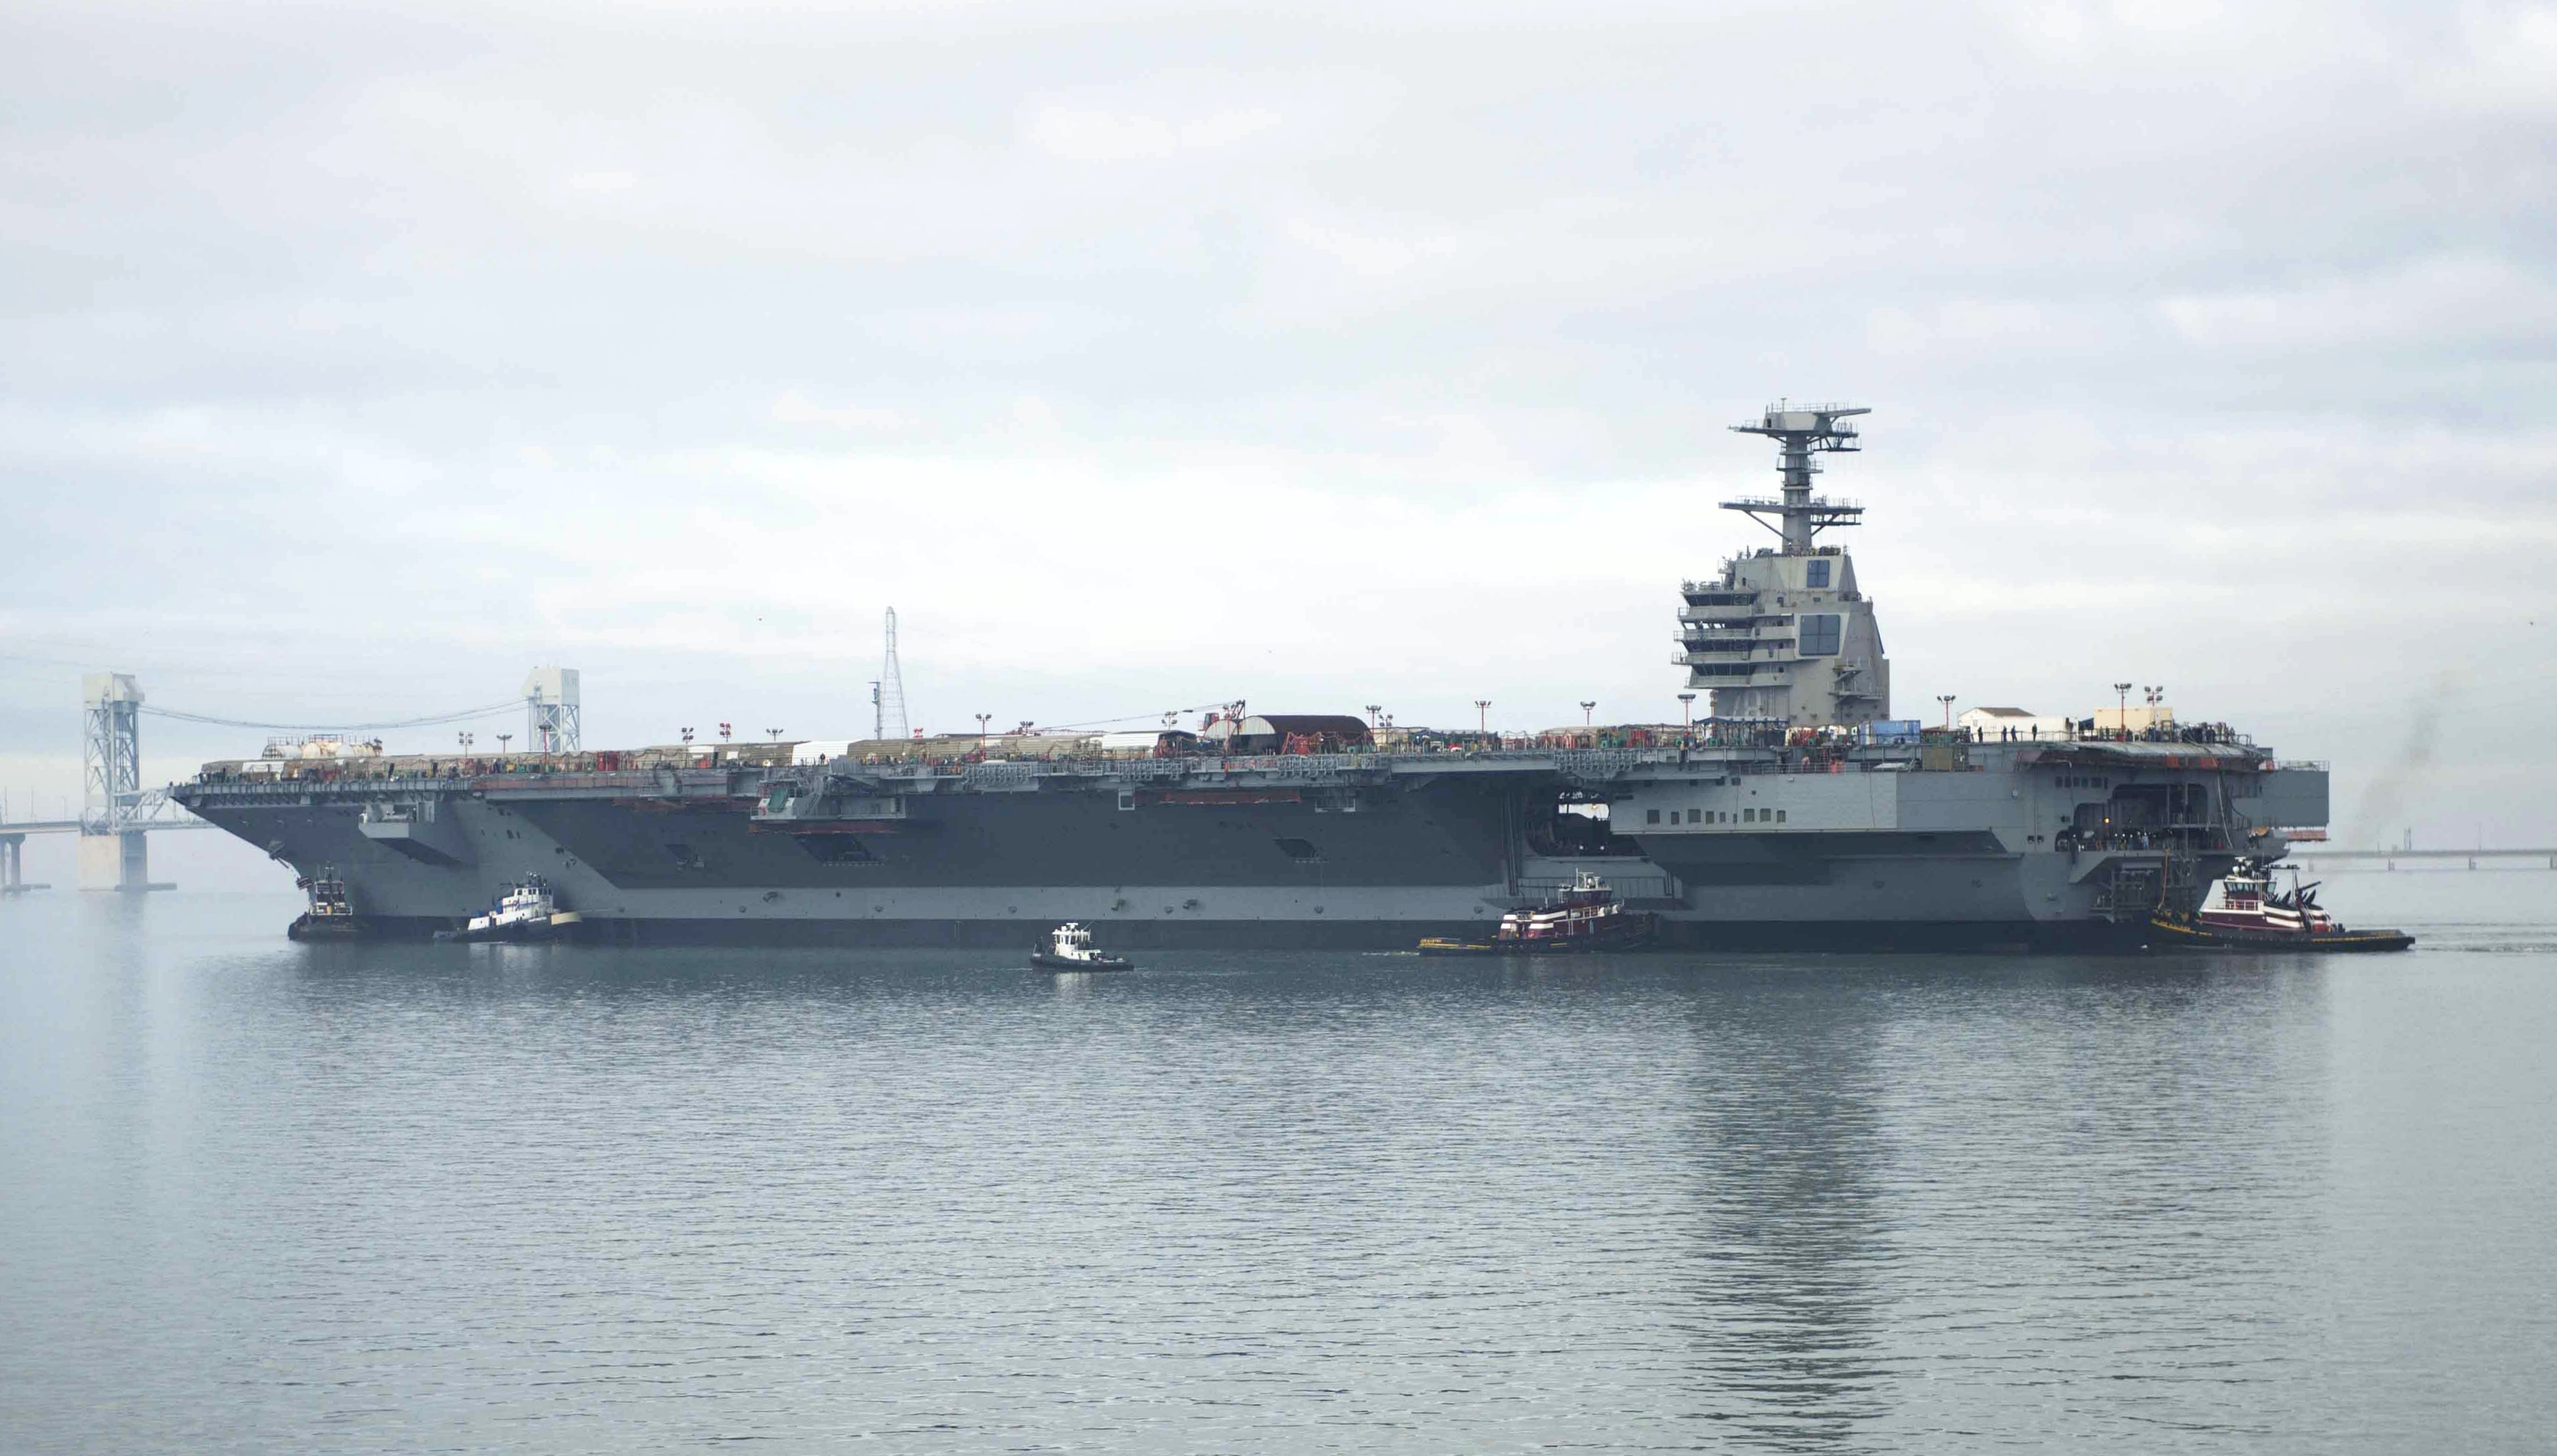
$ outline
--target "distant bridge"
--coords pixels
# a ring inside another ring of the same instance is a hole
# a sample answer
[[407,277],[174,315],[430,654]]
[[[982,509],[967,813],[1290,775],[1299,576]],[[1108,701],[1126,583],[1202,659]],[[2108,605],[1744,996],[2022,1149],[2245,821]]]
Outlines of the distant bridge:
[[2347,871],[2370,868],[2373,864],[2385,871],[2395,871],[2400,860],[2412,864],[2451,860],[2464,861],[2467,869],[2494,868],[2513,869],[2557,868],[2557,848],[2480,848],[2465,850],[2386,850],[2364,851],[2309,849],[2294,843],[2289,859],[2303,869],[2323,869],[2333,864]]
[[[148,878],[147,836],[149,832],[213,828],[170,799],[168,787],[144,788],[140,782],[139,720],[144,712],[179,721],[242,728],[299,728],[304,726],[254,723],[143,706],[145,697],[132,674],[106,672],[83,675],[82,801],[77,819],[0,821],[0,896],[49,887],[24,881],[21,856],[27,835],[77,834],[80,888],[140,891],[174,887]],[[520,709],[527,714],[527,743],[539,751],[576,751],[581,730],[578,676],[574,669],[536,668],[525,684],[524,697],[487,706],[392,723],[351,726],[358,728],[407,728],[467,722]]]
[[75,833],[81,828],[78,820],[0,822],[0,895],[13,895],[50,887],[47,883],[27,883],[23,878],[22,856],[24,840],[29,834]]
[[149,831],[212,828],[169,798],[167,787],[141,787],[137,722],[143,695],[131,675],[100,672],[83,677],[83,802],[77,819],[0,821],[0,896],[49,887],[24,880],[23,846],[28,835],[72,834],[80,836],[78,864],[81,887],[140,891],[171,886],[149,880],[146,836]]
[[[114,827],[99,829],[99,820],[87,816],[71,819],[13,821],[0,819],[0,895],[18,894],[51,886],[23,879],[23,845],[30,835],[70,834],[113,843],[116,853],[110,864],[101,852],[87,852],[84,843],[81,868],[83,888],[145,889],[170,887],[167,882],[148,882],[145,853],[136,850],[130,857],[138,882],[125,882],[128,841],[139,844],[145,832],[214,828],[210,823],[192,814],[169,798],[165,786],[120,797],[116,806],[121,812],[106,821]],[[88,882],[100,877],[112,879],[107,883]]]

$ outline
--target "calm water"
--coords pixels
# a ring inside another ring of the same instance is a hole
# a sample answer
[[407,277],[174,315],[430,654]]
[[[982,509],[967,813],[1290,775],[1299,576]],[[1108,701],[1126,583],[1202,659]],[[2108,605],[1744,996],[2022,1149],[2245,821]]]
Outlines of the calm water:
[[2404,922],[2428,944],[2395,959],[2183,961],[1648,957],[1515,969],[1385,956],[1162,954],[1138,975],[1058,982],[974,954],[290,947],[278,935],[294,904],[261,897],[42,895],[0,906],[0,1436],[10,1451],[359,1449],[644,1450],[752,1438],[775,1450],[1633,1449],[1956,1451],[2107,1441],[2124,1450],[2546,1450],[2557,1397],[2557,874],[2353,877],[2330,893],[2348,919]]

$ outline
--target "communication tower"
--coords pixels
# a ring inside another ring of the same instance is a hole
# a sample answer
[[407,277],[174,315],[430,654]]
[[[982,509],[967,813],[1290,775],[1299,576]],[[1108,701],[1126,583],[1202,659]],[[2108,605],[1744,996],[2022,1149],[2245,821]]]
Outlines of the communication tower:
[[1833,403],[1795,407],[1782,401],[1765,409],[1761,421],[1729,427],[1735,432],[1759,434],[1778,441],[1782,450],[1782,499],[1749,498],[1721,502],[1723,508],[1744,512],[1781,536],[1785,556],[1809,554],[1817,531],[1828,527],[1859,524],[1862,505],[1811,495],[1812,479],[1821,469],[1813,458],[1817,453],[1846,453],[1860,450],[1857,430],[1842,421],[1871,412],[1869,408]]
[[908,717],[898,658],[896,613],[892,606],[886,609],[884,634],[885,648],[881,679],[875,685],[875,727],[879,738],[903,739],[909,736]]
[[530,751],[547,755],[581,752],[582,728],[579,670],[556,667],[535,667],[522,685],[527,713],[526,740]]

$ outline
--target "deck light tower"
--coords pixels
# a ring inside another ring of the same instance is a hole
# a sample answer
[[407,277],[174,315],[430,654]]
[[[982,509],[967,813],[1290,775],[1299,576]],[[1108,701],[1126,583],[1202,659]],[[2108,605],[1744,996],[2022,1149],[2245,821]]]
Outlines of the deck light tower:
[[2114,686],[2117,692],[2117,709],[2119,716],[2117,720],[2117,728],[2125,727],[2127,715],[2127,694],[2134,685],[2128,682],[2117,682]]
[[1938,701],[1944,706],[1945,720],[1945,727],[1949,731],[1951,725],[1951,706],[1955,701],[1956,695],[1938,695]]
[[1581,700],[1580,705],[1584,711],[1584,728],[1592,725],[1595,704],[1593,700]]
[[1478,709],[1478,730],[1487,734],[1487,712],[1490,700],[1473,700],[1475,705]]

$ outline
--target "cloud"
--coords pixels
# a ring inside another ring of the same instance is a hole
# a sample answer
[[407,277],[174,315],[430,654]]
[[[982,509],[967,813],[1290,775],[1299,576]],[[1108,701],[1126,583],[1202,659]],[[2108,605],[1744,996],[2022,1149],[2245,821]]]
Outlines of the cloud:
[[1346,265],[1354,272],[1374,276],[1399,273],[1426,259],[1450,256],[1458,250],[1455,241],[1445,238],[1407,239],[1388,235],[1366,235],[1316,226],[1298,217],[1287,222],[1287,236]]
[[2434,59],[2418,72],[2420,92],[2434,104],[2463,111],[2535,113],[2542,117],[2557,111],[2557,6],[2468,4],[2456,8],[2452,23],[2457,49]]
[[2223,19],[2224,11],[2219,0],[2115,0],[2110,9],[2114,18],[2125,27],[2157,31],[2180,31],[2212,25]]
[[1009,419],[1022,430],[1041,435],[1055,434],[1061,427],[1061,421],[1054,408],[1046,401],[1035,396],[1024,396],[1013,403],[1009,412]]
[[1032,144],[1046,151],[1075,161],[1106,162],[1168,158],[1178,153],[1227,147],[1278,126],[1281,119],[1276,112],[1254,109],[1222,111],[1193,121],[1174,123],[1144,115],[1118,115],[1101,111],[1048,107],[1039,111],[1026,128]]
[[2275,290],[2254,289],[2210,295],[2170,297],[2158,306],[2170,325],[2186,339],[2207,349],[2275,350],[2375,345],[2488,348],[2542,341],[2557,333],[2557,278],[2491,255],[2419,258],[2383,272],[2316,281]]
[[2031,300],[1948,299],[1920,311],[1893,305],[1876,310],[1867,323],[1867,338],[1877,352],[1905,356],[1922,355],[1950,348],[2037,352],[2086,339],[2089,321],[2058,318],[2054,310]]
[[785,389],[771,404],[770,418],[781,423],[825,426],[840,430],[858,432],[883,432],[896,430],[904,422],[893,410],[848,405],[830,407],[817,404],[798,389]]

